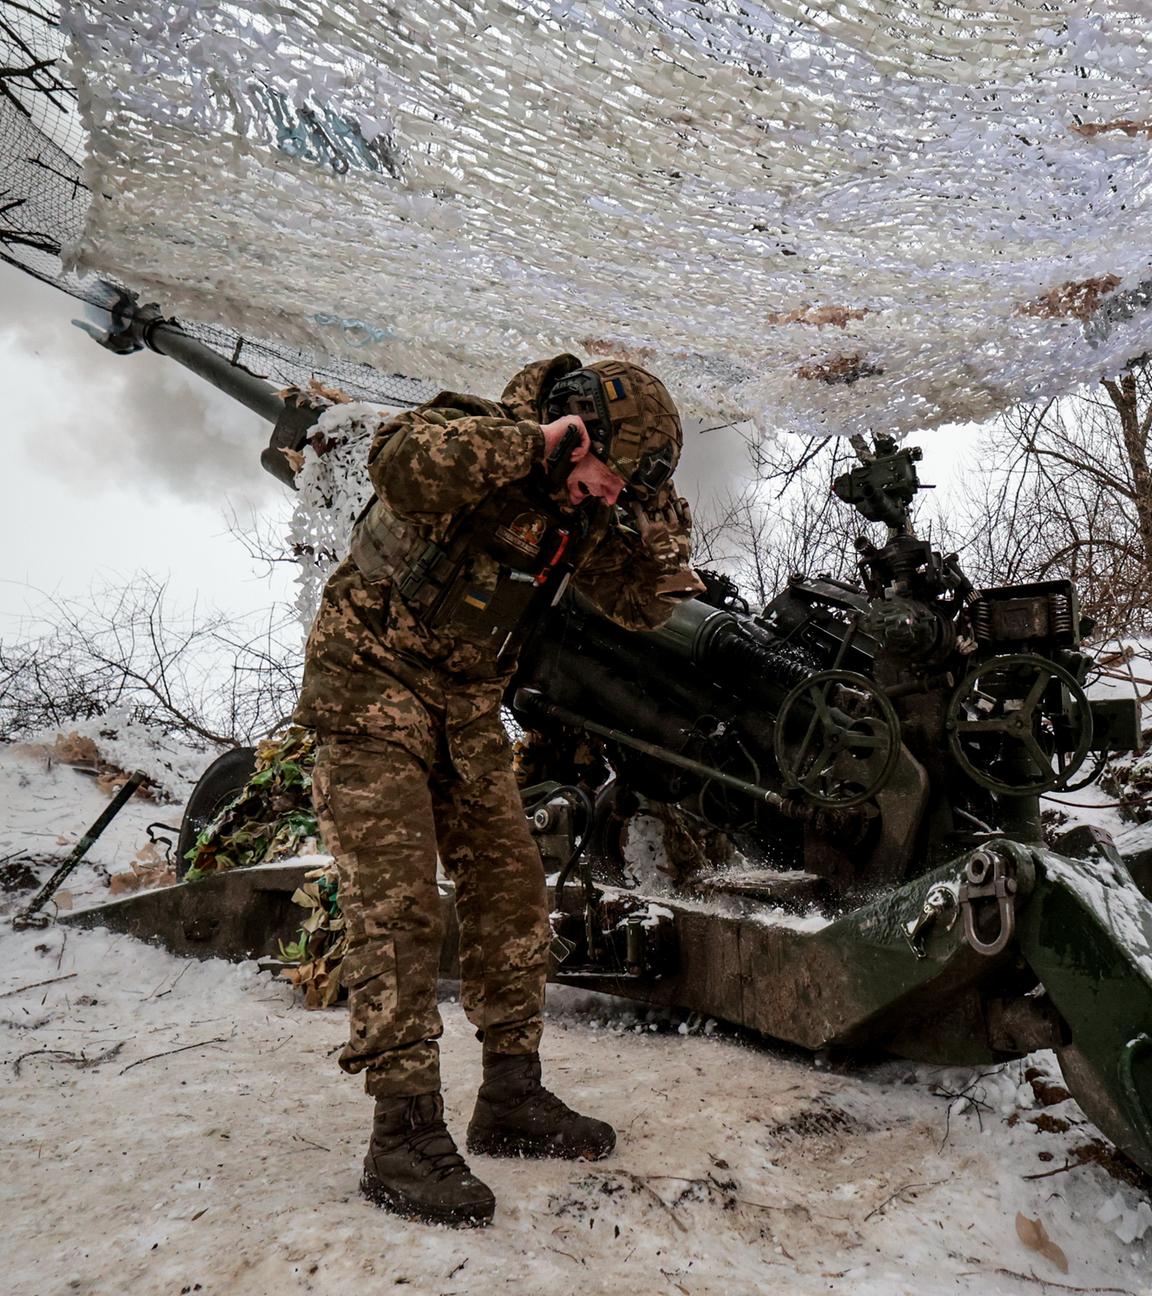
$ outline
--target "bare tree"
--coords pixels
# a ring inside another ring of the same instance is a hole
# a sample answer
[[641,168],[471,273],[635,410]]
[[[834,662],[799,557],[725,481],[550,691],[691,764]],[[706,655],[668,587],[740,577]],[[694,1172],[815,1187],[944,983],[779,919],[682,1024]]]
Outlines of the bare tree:
[[736,579],[749,601],[761,604],[772,598],[794,574],[824,574],[847,580],[856,574],[855,540],[869,525],[830,492],[832,479],[856,462],[854,452],[843,438],[767,442],[748,441],[750,481],[697,512],[694,528],[694,559],[699,566],[718,568]]
[[75,92],[55,71],[58,60],[54,57],[43,57],[35,48],[31,38],[31,31],[22,31],[19,15],[23,15],[25,28],[29,17],[44,30],[59,28],[59,18],[51,14],[49,6],[24,3],[19,0],[5,0],[0,7],[0,35],[19,60],[13,65],[0,67],[0,96],[29,121],[34,116],[29,105],[37,97],[41,97],[59,111],[68,111],[69,103],[77,98]]
[[979,583],[987,585],[1064,578],[1076,583],[1085,612],[1097,622],[1097,633],[1106,636],[1152,630],[1152,476],[1147,455],[1152,418],[1152,377],[1143,362],[1136,362],[1117,376],[1054,401],[1013,409],[993,426],[979,456],[983,465],[969,491],[965,561]]
[[245,744],[268,732],[291,712],[298,687],[302,653],[298,623],[276,607],[247,620],[200,607],[183,610],[173,607],[165,582],[139,574],[124,586],[97,591],[84,600],[54,599],[47,603],[38,633],[0,644],[0,741],[102,714],[114,706],[127,707],[135,718],[196,740],[222,746]]

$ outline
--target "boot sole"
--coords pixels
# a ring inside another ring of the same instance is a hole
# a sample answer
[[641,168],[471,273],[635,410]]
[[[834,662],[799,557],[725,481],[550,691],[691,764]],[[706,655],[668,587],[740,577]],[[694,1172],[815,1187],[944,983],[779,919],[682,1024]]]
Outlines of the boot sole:
[[376,1206],[400,1217],[424,1223],[437,1224],[458,1228],[478,1228],[488,1226],[492,1221],[496,1202],[482,1203],[473,1206],[449,1208],[438,1208],[417,1202],[403,1194],[388,1188],[373,1176],[366,1174],[361,1177],[359,1188],[361,1195]]
[[516,1157],[528,1159],[554,1159],[598,1161],[608,1156],[615,1149],[615,1139],[606,1147],[602,1145],[580,1147],[556,1145],[549,1136],[537,1137],[484,1133],[473,1133],[469,1131],[466,1142],[467,1151],[472,1154],[499,1157]]

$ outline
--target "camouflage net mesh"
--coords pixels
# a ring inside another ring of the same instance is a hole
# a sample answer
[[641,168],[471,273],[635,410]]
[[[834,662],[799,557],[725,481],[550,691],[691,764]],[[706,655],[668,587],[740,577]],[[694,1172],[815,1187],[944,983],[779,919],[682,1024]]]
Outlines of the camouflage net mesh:
[[806,432],[914,429],[985,416],[1115,370],[1150,347],[1152,324],[1149,87],[1152,41],[1144,0],[849,0],[831,7],[788,0],[603,0],[429,0],[403,7],[348,0],[200,4],[190,0],[69,0],[63,5],[90,149],[84,174],[94,196],[73,262],[130,284],[178,312],[311,350],[489,392],[520,362],[556,348],[638,359],[662,375],[682,403]]
[[306,632],[315,618],[326,579],[348,550],[353,525],[373,491],[366,467],[370,443],[382,419],[390,412],[382,406],[361,402],[328,404],[337,394],[312,389],[307,398],[312,407],[326,406],[293,466],[297,488],[288,538],[298,563],[296,612]]
[[[84,134],[77,109],[77,94],[64,59],[64,41],[58,5],[49,0],[0,0],[0,260],[97,308],[111,307],[133,276],[129,274],[84,274],[64,264],[63,252],[82,237],[91,197],[83,174]],[[266,340],[259,327],[243,334],[225,324],[200,322],[193,316],[180,322],[194,337],[279,386],[305,382],[315,374],[355,397],[402,406],[419,403],[435,393],[432,384],[378,371],[355,353],[319,360],[311,348],[301,349]],[[160,301],[167,311],[172,303]]]

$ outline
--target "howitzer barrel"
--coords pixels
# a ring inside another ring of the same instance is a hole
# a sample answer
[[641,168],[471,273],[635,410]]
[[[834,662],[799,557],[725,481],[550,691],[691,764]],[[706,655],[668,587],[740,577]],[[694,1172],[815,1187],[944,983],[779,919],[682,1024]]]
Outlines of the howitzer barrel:
[[227,359],[190,336],[174,322],[162,321],[143,324],[141,339],[149,349],[175,360],[270,423],[275,424],[284,412],[285,402],[270,383]]
[[174,320],[164,318],[155,304],[141,305],[134,294],[106,284],[105,288],[115,300],[99,312],[101,328],[84,321],[73,321],[106,349],[118,355],[130,355],[146,348],[174,360],[269,422],[276,424],[285,413],[286,403],[274,385],[240,365],[238,358],[241,343],[237,342],[237,352],[230,360],[190,335]]
[[709,646],[719,630],[734,624],[736,619],[731,612],[711,606],[696,599],[687,599],[679,604],[667,622],[660,629],[644,632],[644,636],[660,646],[695,665],[701,665],[706,661]]
[[273,425],[272,438],[261,456],[261,465],[290,488],[295,488],[294,474],[281,450],[300,450],[318,411],[286,401],[271,383],[240,365],[238,358],[241,342],[230,360],[188,334],[176,321],[163,318],[155,304],[140,306],[133,294],[121,292],[113,305],[107,309],[106,329],[101,331],[82,321],[75,322],[107,349],[124,356],[146,348],[175,361]]

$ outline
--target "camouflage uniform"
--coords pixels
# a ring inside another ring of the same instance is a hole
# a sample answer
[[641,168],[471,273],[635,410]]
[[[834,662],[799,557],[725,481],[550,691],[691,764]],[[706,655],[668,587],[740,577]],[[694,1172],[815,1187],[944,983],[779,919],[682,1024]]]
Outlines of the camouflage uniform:
[[[481,635],[452,627],[430,630],[386,575],[349,555],[330,577],[309,639],[303,687],[295,719],[319,732],[314,792],[321,833],[336,858],[349,937],[344,976],[350,992],[351,1038],[339,1061],[348,1073],[366,1072],[366,1090],[377,1097],[428,1093],[439,1088],[436,989],[441,941],[436,873],[437,854],[457,890],[463,1008],[492,1051],[533,1054],[540,1038],[549,933],[543,867],[521,810],[499,704],[514,665]],[[579,366],[579,360],[565,356],[531,365],[513,378],[499,404],[449,391],[380,427],[367,461],[379,509],[419,536],[439,540],[457,520],[518,499],[543,454],[544,393],[557,376]],[[574,554],[574,585],[606,615],[630,628],[650,628],[663,623],[679,599],[701,588],[687,561],[686,525],[656,555],[615,526],[604,507]],[[482,584],[500,566],[481,546],[474,554],[474,579]]]

